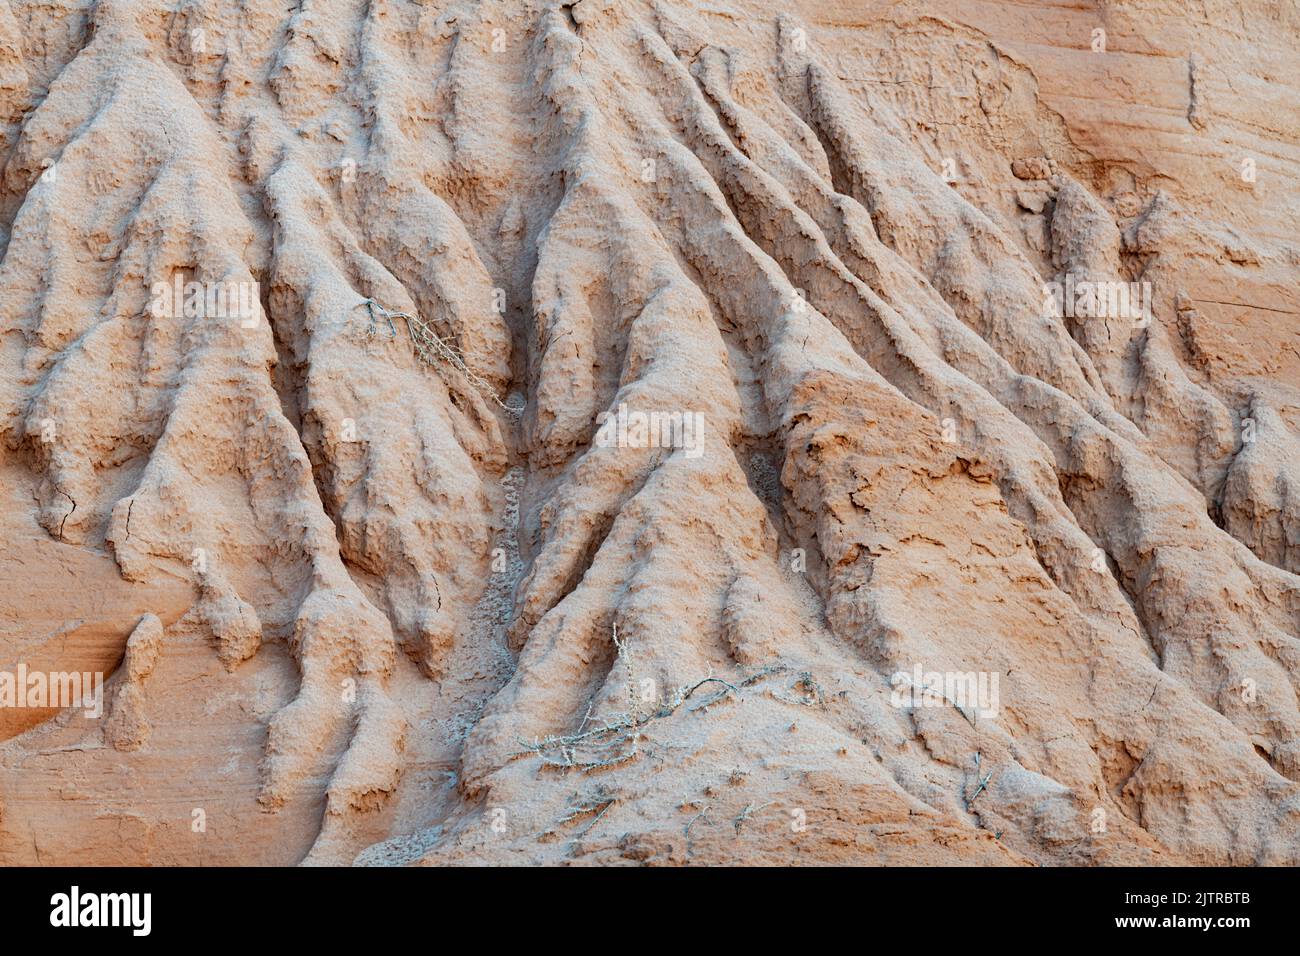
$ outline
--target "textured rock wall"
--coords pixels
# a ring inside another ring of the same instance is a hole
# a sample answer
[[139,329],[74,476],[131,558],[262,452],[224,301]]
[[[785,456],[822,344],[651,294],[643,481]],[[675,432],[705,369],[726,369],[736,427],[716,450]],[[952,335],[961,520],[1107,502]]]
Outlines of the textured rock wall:
[[[0,0],[0,669],[107,674],[100,715],[74,705],[0,708],[0,863],[1294,863],[1300,861],[1300,238],[1299,14],[1289,2],[1125,3],[625,2]],[[669,417],[663,432],[637,431],[648,413]]]

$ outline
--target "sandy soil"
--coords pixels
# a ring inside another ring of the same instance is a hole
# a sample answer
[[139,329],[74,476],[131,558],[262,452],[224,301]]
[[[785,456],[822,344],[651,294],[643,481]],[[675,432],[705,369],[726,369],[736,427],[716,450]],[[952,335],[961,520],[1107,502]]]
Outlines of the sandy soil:
[[104,673],[102,713],[52,701],[0,708],[0,864],[1300,864],[1300,92],[1300,13],[1294,3],[789,0],[512,0],[0,0],[0,696],[5,673]]

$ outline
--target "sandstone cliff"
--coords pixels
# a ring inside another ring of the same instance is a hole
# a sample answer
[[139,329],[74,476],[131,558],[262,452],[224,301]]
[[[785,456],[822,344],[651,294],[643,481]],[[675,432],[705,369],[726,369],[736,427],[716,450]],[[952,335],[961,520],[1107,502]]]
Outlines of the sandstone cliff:
[[[1300,862],[1300,192],[1300,14],[1291,2],[887,3],[870,0],[511,0],[0,0],[0,669],[106,673],[101,716],[70,705],[0,709],[0,863],[666,863],[1293,864]],[[1129,307],[1098,309],[1078,288],[1123,291]],[[674,421],[668,442],[635,431],[651,412]],[[944,674],[979,680],[980,700],[955,699]]]

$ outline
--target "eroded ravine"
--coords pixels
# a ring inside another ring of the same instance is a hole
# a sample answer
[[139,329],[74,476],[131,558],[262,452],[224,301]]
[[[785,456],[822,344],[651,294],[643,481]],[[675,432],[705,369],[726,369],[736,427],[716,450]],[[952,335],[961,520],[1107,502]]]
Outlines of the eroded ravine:
[[[0,741],[0,860],[53,862],[85,831],[93,853],[110,853],[126,820],[140,862],[718,862],[1295,863],[1300,655],[1299,397],[1281,373],[1210,373],[1186,361],[1192,285],[1214,270],[1233,283],[1241,257],[1216,260],[1217,212],[1194,186],[1106,159],[1073,141],[1033,69],[974,29],[904,11],[853,28],[897,80],[874,85],[846,66],[845,28],[800,7],[778,16],[738,2],[728,16],[665,2],[246,3],[110,0],[64,8],[0,0],[0,155],[4,155],[0,335],[6,522],[46,568],[81,568],[106,590],[102,611],[58,587],[1,606],[8,659],[49,652],[54,620],[90,621],[76,652],[117,662],[133,632],[135,652],[109,681],[109,731],[66,710]],[[897,674],[995,678],[994,706],[899,706]],[[1080,316],[1044,308],[1044,289],[1081,282],[1140,287],[1147,314]],[[257,288],[248,315],[157,309],[157,284]],[[1237,223],[1268,282],[1293,282],[1300,254],[1260,224]],[[955,176],[931,127],[972,96],[980,105]],[[627,413],[677,416],[671,442],[640,441]],[[74,802],[63,823],[48,788],[66,777]],[[130,786],[133,774],[170,781],[158,798]],[[1300,142],[1281,131],[1278,154],[1300,159]]]

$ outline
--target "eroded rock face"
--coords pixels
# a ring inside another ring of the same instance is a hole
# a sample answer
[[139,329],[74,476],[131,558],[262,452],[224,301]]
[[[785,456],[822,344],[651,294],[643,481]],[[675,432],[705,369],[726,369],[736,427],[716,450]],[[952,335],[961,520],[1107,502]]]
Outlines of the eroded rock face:
[[308,2],[0,0],[0,670],[105,674],[101,712],[53,699],[0,710],[0,863],[1300,863],[1300,379],[1298,14],[1266,0],[1218,5],[1210,28],[1155,0],[1090,10],[991,3],[755,2]]

